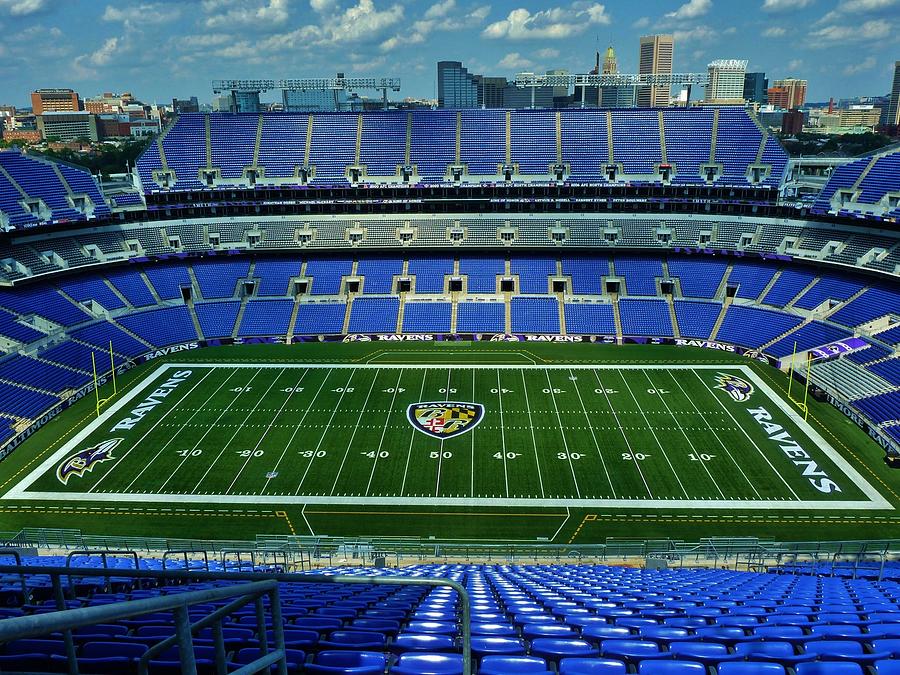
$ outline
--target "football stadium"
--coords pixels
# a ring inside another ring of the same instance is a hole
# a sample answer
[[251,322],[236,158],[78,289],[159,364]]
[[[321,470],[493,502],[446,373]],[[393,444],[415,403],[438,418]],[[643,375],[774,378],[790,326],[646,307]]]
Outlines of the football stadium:
[[130,673],[134,672],[515,673],[697,675],[885,675],[900,664],[900,472],[900,150],[842,162],[805,207],[781,200],[789,155],[751,110],[736,105],[681,108],[403,110],[309,113],[182,113],[146,147],[133,169],[137,188],[109,195],[87,170],[13,149],[0,152],[0,502],[4,538],[0,617],[0,669],[11,672]]

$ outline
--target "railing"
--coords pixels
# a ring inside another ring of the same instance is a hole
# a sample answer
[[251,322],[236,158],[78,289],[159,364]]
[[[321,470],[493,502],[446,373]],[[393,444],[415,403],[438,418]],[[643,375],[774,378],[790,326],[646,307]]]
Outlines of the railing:
[[[263,656],[231,673],[243,675],[265,671],[277,664],[279,675],[287,674],[279,584],[291,582],[362,585],[413,585],[431,587],[448,586],[458,593],[462,611],[462,655],[464,675],[471,675],[471,613],[468,593],[463,585],[448,579],[385,577],[330,576],[308,574],[240,572],[221,573],[185,571],[115,570],[115,577],[123,578],[184,581],[244,581],[249,583],[239,585],[67,610],[63,578],[71,591],[72,577],[110,577],[110,570],[63,567],[25,567],[18,565],[0,565],[0,574],[20,575],[24,584],[26,575],[50,576],[58,611],[0,620],[0,643],[58,632],[63,632],[69,675],[79,675],[72,631],[75,628],[125,619],[154,612],[174,611],[175,634],[150,648],[139,660],[139,674],[146,675],[150,660],[170,647],[178,645],[182,674],[197,675],[192,638],[203,628],[212,627],[217,674],[227,673],[222,622],[225,617],[250,602],[255,603],[259,646]],[[236,599],[192,624],[188,612],[189,606],[232,598]],[[268,598],[275,649],[270,652],[264,598]]]
[[328,565],[337,556],[359,566],[373,565],[376,558],[384,558],[395,565],[429,562],[471,562],[504,564],[533,562],[594,563],[638,562],[649,557],[666,559],[671,565],[734,565],[735,569],[779,564],[788,558],[813,560],[828,559],[835,551],[847,556],[881,555],[900,557],[900,539],[784,542],[752,537],[712,537],[693,542],[670,539],[651,540],[608,537],[605,543],[573,545],[517,542],[484,544],[399,537],[350,538],[321,536],[259,535],[256,540],[238,541],[196,540],[84,535],[76,530],[26,529],[5,541],[10,545],[50,549],[103,551],[121,550],[154,552],[165,559],[179,557],[187,560],[190,554],[218,560],[223,566],[274,565],[293,571]]

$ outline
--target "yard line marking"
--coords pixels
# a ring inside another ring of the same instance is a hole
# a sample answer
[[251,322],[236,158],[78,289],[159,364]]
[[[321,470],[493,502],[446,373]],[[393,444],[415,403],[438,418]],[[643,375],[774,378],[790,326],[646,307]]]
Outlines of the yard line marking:
[[758,445],[738,422],[734,416],[710,387],[704,379],[695,371],[693,372],[716,401],[729,416],[737,427],[751,443],[772,470],[785,485],[796,500],[800,501],[800,498],[778,470],[774,466],[766,455]]
[[[399,495],[402,497],[405,491],[405,489],[413,444],[416,437],[416,431],[413,427],[410,431],[410,442],[409,442],[407,458]],[[422,369],[422,378],[419,398],[420,402],[423,399],[426,377],[426,369]]]
[[[745,473],[741,465],[735,460],[728,447],[723,442],[718,434],[714,432],[713,434],[717,441],[724,451],[735,465],[741,474],[759,499],[761,496],[753,483]],[[680,382],[671,371],[667,371],[670,376],[694,408],[706,424],[708,428],[712,431],[712,426],[705,416],[696,404],[693,398],[687,394]]]
[[[279,458],[274,466],[270,475],[276,474],[279,466],[285,456],[286,452],[298,433],[322,389],[333,371],[329,370],[319,387],[316,393],[311,400],[301,420],[295,425],[294,429],[283,450]],[[265,493],[272,478],[267,478],[263,487],[259,494]]]
[[578,483],[571,456],[565,435],[560,413],[553,389],[553,385],[549,376],[549,369],[543,368],[546,377],[549,390],[554,406],[557,418],[560,433],[563,443],[567,460],[569,464],[572,475],[577,498],[581,499],[581,492]]
[[[176,431],[172,434],[166,442],[157,452],[150,461],[146,463],[139,473],[135,477],[124,489],[125,492],[131,491],[132,487],[137,481],[150,467],[158,458],[190,423],[198,413],[202,411],[204,406],[200,405],[191,415],[186,422],[182,423]],[[211,400],[234,375],[234,374],[240,371],[234,370],[224,379],[207,399],[207,402]],[[152,428],[132,447],[136,447],[153,429]],[[175,471],[179,469],[187,457],[181,459],[181,461]],[[211,369],[207,372],[207,376],[215,370]],[[157,424],[161,423],[163,418],[160,419]]]
[[353,369],[346,383],[341,388],[339,399],[332,412],[319,440],[311,458],[295,491],[295,495],[299,494],[300,489],[312,466],[315,461],[318,452],[325,438],[337,412],[340,407],[344,397],[351,382],[357,371]]
[[569,372],[577,395],[595,446],[599,456],[607,479],[609,483],[613,498],[618,498],[612,482],[610,474],[597,440],[596,435],[579,388],[573,371],[570,368]]
[[[439,496],[439,491],[441,476],[444,447],[445,438],[441,437],[440,442],[435,491],[435,497]],[[450,397],[451,369],[447,368],[447,382],[445,390],[445,400],[449,401]]]
[[651,425],[642,406],[641,406],[623,373],[618,372],[645,422],[646,427],[650,430],[666,461],[673,475],[686,498],[690,498],[680,478],[674,468],[666,452],[655,431]]
[[497,389],[499,405],[500,419],[500,426],[502,446],[502,452],[504,473],[505,489],[506,497],[509,498],[509,485],[507,459],[506,458],[507,450],[505,440],[505,433],[504,416],[502,398],[502,389],[500,379],[500,372],[498,368],[496,371],[497,379]]
[[331,490],[331,494],[333,495],[340,477],[351,448],[363,417],[371,395],[378,377],[380,370],[376,371],[362,407],[361,408],[346,448]]
[[542,478],[542,474],[535,435],[531,408],[528,396],[528,389],[525,378],[524,369],[520,370],[522,380],[523,388],[525,399],[527,412],[531,434],[539,484],[542,498],[546,497]]
[[[200,485],[218,461],[224,454],[228,447],[244,427],[258,406],[267,395],[274,385],[284,372],[285,368],[282,368],[280,373],[273,379],[263,395],[258,399],[257,403],[246,416],[244,420],[236,429],[229,439],[222,447],[219,453],[210,464],[199,480],[191,491],[196,494]],[[204,433],[194,447],[198,447],[203,440],[216,426],[218,422],[228,409],[227,407]],[[253,376],[243,388],[248,387],[262,371],[258,368]],[[236,395],[232,403],[238,400],[242,392],[236,392]],[[175,474],[174,472],[160,488],[164,487]]]
[[[187,391],[181,399],[180,399],[163,414],[157,422],[148,429],[129,450],[124,453],[113,465],[87,492],[92,492],[104,479],[108,477],[119,464],[151,433],[155,430],[158,425],[180,405],[215,369],[208,369],[205,375],[199,379],[197,383]],[[157,379],[158,374],[162,372],[158,370],[146,379]],[[135,394],[143,388],[134,390]],[[232,376],[230,374],[225,382]],[[125,489],[127,490],[131,487],[130,485]]]
[[[475,430],[473,429],[471,433],[470,474],[470,497],[475,497],[475,492],[474,484],[475,478]],[[476,371],[472,368],[472,397],[474,400],[475,394],[475,375]]]
[[[292,388],[285,400],[269,423],[253,449],[254,452],[259,449],[263,441],[290,400],[305,377],[309,373],[308,369],[303,372],[300,378]],[[229,487],[225,490],[225,494],[228,494],[234,486],[242,473],[249,464],[254,454],[251,452],[235,476]],[[279,374],[280,377],[285,371]]]
[[676,416],[672,411],[666,400],[664,395],[660,393],[657,387],[650,378],[646,370],[642,371],[651,387],[657,390],[657,395],[663,403],[666,409],[672,417],[682,434],[688,442],[692,450],[718,492],[721,498],[725,500],[725,496],[717,482],[713,477],[706,464],[700,457],[696,447]]
[[599,374],[595,368],[593,372],[602,391],[619,430],[622,435],[629,453],[648,494],[651,499],[653,498],[653,493],[644,475],[639,462],[636,458],[636,454],[624,429],[619,418],[617,410],[613,405],[610,398],[606,387],[600,379]]
[[380,454],[382,448],[391,415],[393,411],[401,379],[403,374],[403,370],[398,370],[398,377],[394,387],[393,395],[388,410],[383,427],[381,436],[375,456],[375,460],[373,463],[365,493],[368,497]]

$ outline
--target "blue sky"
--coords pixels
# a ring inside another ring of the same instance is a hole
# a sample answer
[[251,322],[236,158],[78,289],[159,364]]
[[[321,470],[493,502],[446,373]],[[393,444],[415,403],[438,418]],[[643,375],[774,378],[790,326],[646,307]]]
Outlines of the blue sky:
[[472,72],[511,76],[520,71],[562,68],[583,73],[592,66],[594,48],[614,44],[622,73],[636,71],[638,36],[656,32],[675,33],[675,71],[700,71],[715,58],[749,59],[751,70],[764,70],[771,79],[792,75],[810,80],[810,100],[881,94],[889,90],[894,60],[900,59],[900,0],[608,0],[603,3],[587,0],[538,2],[525,0],[355,0],[0,0],[0,102],[27,106],[29,92],[36,87],[71,86],[84,97],[107,91],[131,91],[146,103],[197,94],[201,101],[211,100],[210,81],[215,78],[328,76],[339,70],[351,75],[401,77],[401,96],[434,97],[437,60],[462,60]]

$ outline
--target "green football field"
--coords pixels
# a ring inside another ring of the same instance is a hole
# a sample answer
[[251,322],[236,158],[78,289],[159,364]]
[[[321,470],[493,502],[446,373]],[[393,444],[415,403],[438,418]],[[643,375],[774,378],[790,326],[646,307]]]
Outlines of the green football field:
[[[594,527],[598,518],[618,522],[633,515],[632,536],[652,536],[654,528],[642,532],[641,519],[715,519],[778,518],[778,522],[883,518],[894,509],[881,480],[848,457],[838,438],[801,415],[763,365],[710,353],[678,364],[653,359],[655,346],[629,353],[630,359],[545,359],[510,348],[489,353],[412,350],[353,360],[336,358],[360,346],[331,345],[335,359],[267,358],[273,353],[245,348],[250,359],[203,359],[218,353],[214,348],[147,364],[130,373],[127,386],[94,417],[86,416],[3,485],[4,503],[38,515],[42,526],[55,514],[66,528],[75,520],[86,533],[101,519],[71,519],[65,512],[85,509],[98,516],[128,512],[154,520],[185,514],[176,532],[211,538],[236,538],[237,533],[199,524],[201,514],[275,514],[295,534],[365,534],[350,523],[379,535],[442,532],[433,518],[455,513],[470,526],[444,530],[474,538],[500,538],[502,515],[534,516],[527,527],[511,526],[509,537],[569,541],[568,527]],[[298,355],[297,347],[270,346],[280,354]],[[431,521],[409,533],[406,520]],[[259,516],[257,530],[278,530]]]

